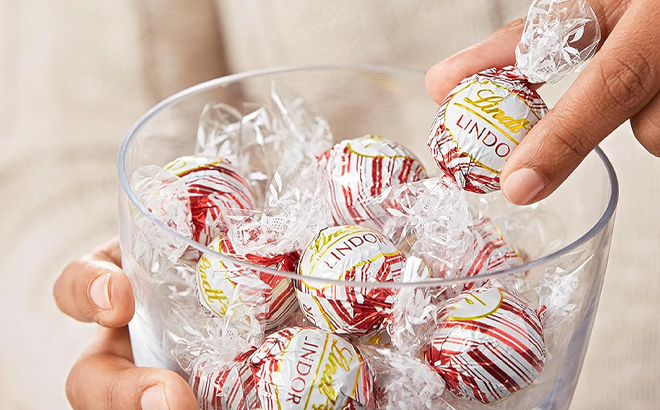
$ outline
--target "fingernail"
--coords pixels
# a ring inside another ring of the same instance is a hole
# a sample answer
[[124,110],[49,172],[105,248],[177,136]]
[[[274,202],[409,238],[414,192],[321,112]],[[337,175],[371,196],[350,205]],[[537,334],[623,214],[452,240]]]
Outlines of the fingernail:
[[100,309],[104,310],[108,310],[112,309],[112,305],[110,299],[109,286],[111,275],[112,274],[108,273],[100,276],[93,281],[89,289],[89,296],[93,304]]
[[514,172],[508,176],[502,187],[503,193],[510,202],[517,205],[524,205],[528,203],[540,192],[546,187],[546,181],[541,175],[534,170],[529,168],[524,168]]
[[142,410],[169,410],[169,406],[166,399],[164,387],[159,384],[148,388],[143,392],[140,405]]

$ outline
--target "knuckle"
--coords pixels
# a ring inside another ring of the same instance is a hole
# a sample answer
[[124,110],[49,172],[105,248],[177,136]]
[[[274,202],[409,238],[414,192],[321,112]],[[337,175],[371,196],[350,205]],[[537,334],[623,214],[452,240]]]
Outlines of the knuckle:
[[106,400],[108,410],[114,410],[120,408],[120,402],[119,398],[126,393],[122,387],[123,383],[121,382],[123,377],[123,373],[119,373],[116,377],[110,379],[108,383],[107,396],[107,402]]
[[90,351],[86,351],[77,361],[74,365],[69,374],[66,381],[65,386],[66,395],[73,409],[78,410],[88,410],[94,406],[89,406],[89,401],[90,387],[92,382],[92,378],[90,372],[94,356]]
[[599,66],[603,84],[610,104],[614,106],[619,106],[627,110],[639,108],[653,89],[653,83],[655,76],[655,70],[649,61],[648,56],[638,50],[630,50],[625,53],[611,53],[610,61]]
[[550,132],[550,139],[553,140],[560,145],[559,151],[578,158],[583,158],[587,156],[593,148],[587,135],[579,135],[569,127],[565,125],[570,123],[570,119],[563,116],[555,112],[553,126]]

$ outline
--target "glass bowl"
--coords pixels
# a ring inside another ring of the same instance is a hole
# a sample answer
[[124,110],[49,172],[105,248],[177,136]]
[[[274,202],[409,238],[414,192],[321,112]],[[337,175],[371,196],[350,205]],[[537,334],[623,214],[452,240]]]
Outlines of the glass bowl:
[[[163,166],[177,157],[193,153],[196,144],[199,115],[209,102],[223,102],[233,106],[260,106],[274,77],[283,78],[295,87],[329,123],[336,141],[372,134],[381,135],[404,145],[415,153],[429,171],[437,169],[426,145],[428,130],[438,106],[427,96],[424,83],[424,72],[383,66],[314,66],[266,70],[230,75],[189,88],[159,103],[141,118],[128,133],[121,147],[118,160],[120,229],[123,267],[132,280],[136,301],[135,315],[129,326],[135,363],[139,366],[164,367],[186,375],[174,360],[162,338],[172,300],[166,295],[172,291],[183,293],[187,291],[164,281],[157,267],[147,267],[134,257],[136,218],[146,218],[162,235],[174,237],[196,249],[256,270],[295,279],[297,274],[254,265],[219,254],[177,233],[146,210],[129,184],[130,177],[137,168],[152,164]],[[567,409],[577,383],[595,317],[607,264],[618,194],[618,185],[615,173],[605,154],[597,147],[554,194],[520,214],[534,217],[512,222],[521,210],[507,204],[499,193],[488,196],[490,218],[497,222],[505,219],[510,226],[521,225],[507,233],[507,239],[517,247],[524,260],[521,265],[478,277],[479,281],[520,275],[529,289],[533,289],[550,273],[579,275],[579,283],[570,304],[571,318],[561,325],[553,340],[557,346],[548,357],[539,381],[516,395],[527,395],[531,399],[497,403],[491,408],[548,409]],[[476,280],[470,277],[450,280],[431,279],[409,283],[361,283],[327,280],[326,285],[333,284],[350,287],[386,287],[400,289],[439,289]],[[460,401],[454,408],[461,409]]]

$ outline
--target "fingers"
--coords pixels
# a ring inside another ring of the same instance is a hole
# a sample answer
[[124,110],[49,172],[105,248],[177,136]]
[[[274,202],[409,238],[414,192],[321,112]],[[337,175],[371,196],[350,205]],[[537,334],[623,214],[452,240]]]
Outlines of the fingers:
[[515,64],[515,48],[520,39],[524,25],[524,19],[517,19],[494,33],[487,39],[444,60],[429,69],[426,75],[426,90],[436,103],[441,104],[448,93],[464,78],[491,67],[501,67]]
[[557,104],[526,136],[507,161],[501,176],[503,194],[513,203],[521,205],[538,201],[552,193],[570,174],[594,147],[622,123],[642,110],[657,93],[659,88],[660,60],[657,49],[660,38],[657,29],[639,23],[646,21],[660,21],[660,12],[647,0],[643,0],[633,4],[614,29],[600,51]]
[[660,94],[656,94],[652,101],[641,111],[631,119],[631,125],[634,133],[639,142],[652,154],[660,158]]
[[70,374],[66,385],[67,395],[74,410],[108,410],[112,409],[133,410],[157,410],[166,409],[197,410],[197,403],[192,391],[184,379],[175,373],[164,369],[146,368],[136,368],[130,360],[130,342],[128,329],[126,327],[119,329],[103,329],[98,342],[76,364]]
[[85,322],[96,322],[105,327],[120,327],[126,325],[132,317],[134,312],[134,298],[130,282],[128,278],[119,266],[120,260],[119,240],[115,238],[97,249],[90,254],[73,262],[66,267],[55,283],[53,290],[55,300],[58,306],[63,312],[76,319]]

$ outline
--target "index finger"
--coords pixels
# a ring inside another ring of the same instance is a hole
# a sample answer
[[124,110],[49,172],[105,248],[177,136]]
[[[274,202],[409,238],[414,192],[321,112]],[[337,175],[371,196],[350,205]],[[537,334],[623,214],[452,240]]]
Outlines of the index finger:
[[106,327],[120,327],[126,325],[134,315],[134,297],[130,281],[121,268],[119,240],[115,238],[97,248],[89,254],[70,263],[63,271],[54,284],[53,292],[56,303],[63,312],[77,320],[85,322],[95,322]]
[[650,0],[641,0],[632,4],[612,31],[600,50],[552,110],[531,129],[507,161],[501,175],[503,192],[511,202],[522,205],[541,200],[554,191],[602,140],[624,122],[636,114],[652,100],[660,88],[660,54],[656,48],[660,40],[660,32],[649,22],[660,21],[660,12]]

